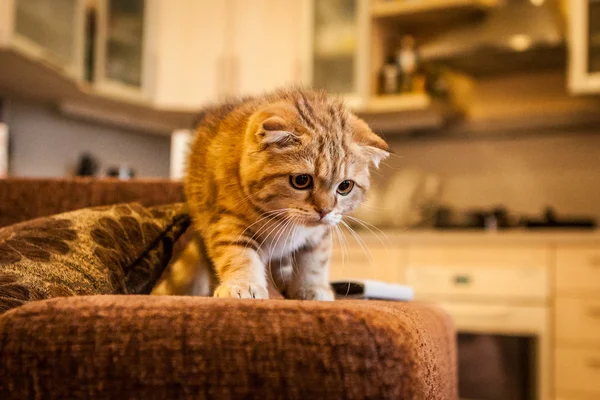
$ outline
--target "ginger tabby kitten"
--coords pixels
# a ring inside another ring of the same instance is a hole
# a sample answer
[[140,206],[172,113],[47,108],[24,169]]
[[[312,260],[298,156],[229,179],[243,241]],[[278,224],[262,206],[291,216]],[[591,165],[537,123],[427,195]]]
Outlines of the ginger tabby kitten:
[[185,190],[194,227],[217,275],[219,283],[214,292],[214,297],[255,298],[268,298],[267,279],[273,279],[275,284],[288,298],[313,300],[333,300],[333,293],[328,282],[329,264],[332,242],[331,228],[362,202],[369,188],[369,165],[377,166],[390,153],[387,144],[362,121],[346,109],[342,101],[323,92],[300,89],[284,89],[258,97],[245,99],[207,109],[201,117],[188,162]]

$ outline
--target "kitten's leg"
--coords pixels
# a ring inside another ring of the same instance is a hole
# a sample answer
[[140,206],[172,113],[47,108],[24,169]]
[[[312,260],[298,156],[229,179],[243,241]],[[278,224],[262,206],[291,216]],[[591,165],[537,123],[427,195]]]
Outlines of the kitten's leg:
[[212,293],[210,289],[211,279],[211,268],[210,263],[205,256],[200,242],[196,240],[192,240],[179,255],[169,266],[158,285],[154,288],[151,294],[156,295],[181,295],[210,296]]
[[220,283],[214,293],[214,297],[255,298],[264,299],[268,298],[265,266],[258,253],[259,243],[250,237],[251,233],[242,236],[244,224],[237,221],[226,221],[230,218],[221,218],[216,224],[212,225],[206,241],[207,252],[212,261]]
[[331,237],[327,233],[320,242],[311,247],[298,250],[295,255],[295,266],[287,292],[288,297],[294,299],[313,300],[330,301],[334,300],[334,295],[331,287],[329,283],[329,267],[331,252]]

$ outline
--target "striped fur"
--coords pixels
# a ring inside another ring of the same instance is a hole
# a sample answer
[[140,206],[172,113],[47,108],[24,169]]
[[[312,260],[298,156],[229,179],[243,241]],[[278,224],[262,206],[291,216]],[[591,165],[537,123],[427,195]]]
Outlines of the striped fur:
[[[267,298],[266,281],[271,264],[277,266],[272,273],[282,277],[293,268],[295,272],[277,281],[280,288],[293,298],[331,300],[332,294],[327,283],[331,241],[329,231],[342,217],[360,204],[369,188],[369,166],[378,164],[389,153],[386,143],[371,131],[366,124],[348,111],[341,100],[320,91],[297,89],[283,89],[259,97],[243,99],[209,108],[201,116],[188,162],[185,190],[194,224],[219,279],[214,295],[220,297]],[[312,176],[313,186],[307,190],[298,190],[291,185],[290,176],[304,174]],[[343,196],[335,191],[343,180],[353,180],[354,186],[349,195]]]

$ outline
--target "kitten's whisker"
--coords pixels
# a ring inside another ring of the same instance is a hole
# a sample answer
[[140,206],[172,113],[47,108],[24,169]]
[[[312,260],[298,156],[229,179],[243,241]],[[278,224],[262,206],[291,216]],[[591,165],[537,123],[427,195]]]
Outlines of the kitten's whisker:
[[[284,248],[290,248],[293,244],[293,236],[294,238],[296,232],[296,228],[295,224],[298,218],[297,216],[292,216],[292,229],[288,234],[286,239],[284,242]],[[289,240],[290,247],[288,247],[288,242]],[[290,263],[291,261],[291,256],[290,258]]]
[[[278,228],[282,225],[284,226],[279,229],[278,230],[277,239],[275,243],[271,246],[271,252],[269,256],[268,255],[269,262],[273,257],[273,253],[281,235],[285,230],[288,225],[292,222],[293,222],[293,216],[288,216],[285,220],[285,225],[279,223]],[[281,271],[281,262],[280,264],[280,272],[283,282],[283,274]]]
[[[285,213],[287,211],[283,210],[275,210],[277,211],[267,213],[270,215],[266,215],[248,226],[242,231],[238,237],[238,240],[253,226],[267,219],[274,218],[279,215],[281,215]],[[260,229],[253,234],[252,238],[258,234],[264,227],[264,224]]]
[[287,220],[287,222],[280,231],[278,236],[277,237],[275,242],[271,247],[271,253],[269,257],[272,258],[274,252],[281,237],[285,231],[293,222],[293,216],[290,216]]
[[290,216],[286,216],[283,220],[279,221],[278,222],[274,227],[270,227],[273,229],[270,229],[268,233],[260,244],[257,250],[258,253],[261,249],[264,243],[266,242],[273,232],[277,231],[278,232],[280,227],[290,219]]
[[394,210],[390,207],[381,207],[365,204],[361,204],[360,207],[361,208],[376,210],[390,211]]
[[[258,247],[257,251],[260,256],[260,250],[263,245],[268,239],[271,235],[275,231],[279,232],[279,228],[285,223],[291,219],[293,217],[288,215],[283,220],[279,221],[278,222],[269,232],[265,237]],[[272,256],[268,256],[269,270],[269,275],[268,273],[269,278],[277,290],[281,292],[281,291],[272,275],[273,273],[271,266],[271,262]]]
[[[342,266],[341,271],[340,273],[342,277],[344,277],[343,273],[344,269],[344,259],[345,261],[344,253],[347,252],[347,242],[346,242],[342,232],[338,225],[335,225],[336,233],[338,236],[338,241],[340,245],[342,252]],[[350,282],[348,282],[348,286],[347,291],[344,297],[347,298],[350,288]]]
[[341,253],[342,263],[340,271],[340,273],[343,277],[345,262],[345,255],[346,249],[345,244],[342,240],[341,233],[340,229],[338,225],[334,225],[336,236],[337,239],[340,247]]
[[275,288],[279,291],[281,291],[277,283],[273,277],[273,273],[271,260],[268,260],[267,269],[267,276],[272,283]]
[[350,232],[354,237],[357,242],[361,247],[363,251],[368,258],[371,266],[372,272],[374,272],[374,262],[371,251],[368,248],[362,239],[345,221],[341,221],[341,222]]
[[[291,257],[292,273],[298,277],[299,277],[299,275],[297,271],[298,263],[296,258],[297,250],[296,248],[295,250],[291,252]],[[295,243],[297,231],[295,228],[293,236],[292,243]]]
[[248,195],[233,205],[233,208],[237,207],[239,205],[243,202],[250,198],[253,195],[249,194],[251,195]]
[[[252,237],[255,240],[259,242],[259,245],[256,251],[262,259],[262,256],[260,252],[260,251],[263,245],[266,241],[272,232],[276,229],[282,224],[285,219],[281,221],[277,221],[277,222],[274,226],[266,225],[262,226],[260,230]],[[260,231],[264,230],[265,231],[261,233],[265,233],[269,228],[271,228],[270,230],[265,237],[261,239],[258,235]]]
[[400,167],[394,166],[386,162],[381,162],[380,164],[385,167],[391,169],[395,171],[401,171],[405,169],[404,167]]
[[[374,225],[362,220],[358,218],[347,215],[346,216],[346,217],[360,224],[375,236],[377,237],[377,238],[386,249],[388,249],[387,245],[386,245],[377,233],[373,230],[374,229],[380,233],[386,239],[387,243],[387,244],[391,245],[392,244],[390,240],[385,233]],[[370,227],[374,228],[372,230]]]
[[[280,215],[285,214],[286,213],[288,209],[283,209],[279,210],[273,210],[270,215],[268,215],[255,222],[249,226],[238,236],[237,240],[241,240],[240,239],[249,228],[258,223],[268,218],[273,218]],[[265,229],[269,227],[266,223],[258,229],[252,236],[251,239],[253,240],[257,240],[258,235]]]
[[261,213],[260,219],[251,224],[242,231],[239,236],[237,240],[238,240],[243,236],[245,232],[253,226],[262,221],[269,218],[275,218],[275,217],[285,213],[285,212],[289,211],[289,208],[282,208],[284,209],[279,209],[266,212],[262,214]]
[[339,231],[342,242],[344,246],[344,250],[348,259],[350,258],[348,248],[349,250],[349,245],[345,235],[344,236],[343,232],[339,226],[338,227]]
[[[294,244],[295,240],[295,236],[297,232],[297,228],[295,224],[298,219],[298,217],[296,216],[292,216],[292,229],[288,235],[287,239],[284,242],[284,248],[290,248]],[[292,274],[294,270],[293,261],[294,252],[293,251],[288,255],[289,259],[292,270]],[[281,274],[282,281],[284,280],[282,271]],[[289,241],[289,245],[290,247],[288,247],[288,239]]]

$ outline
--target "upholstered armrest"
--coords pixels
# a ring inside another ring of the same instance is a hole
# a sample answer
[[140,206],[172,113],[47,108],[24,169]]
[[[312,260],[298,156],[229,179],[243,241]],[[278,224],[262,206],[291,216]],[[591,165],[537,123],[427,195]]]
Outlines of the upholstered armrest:
[[457,398],[456,358],[454,330],[448,317],[438,309],[424,304],[367,301],[303,302],[287,300],[249,301],[206,298],[155,296],[94,296],[55,299],[27,304],[0,316],[0,398],[4,400],[33,398],[50,399],[179,399],[184,398],[243,399],[430,399],[451,400]]
[[9,178],[0,180],[0,227],[44,216],[90,207],[121,203],[138,202],[145,206],[184,202],[183,188],[181,183],[164,179],[139,179],[124,181],[115,179],[77,178]]

